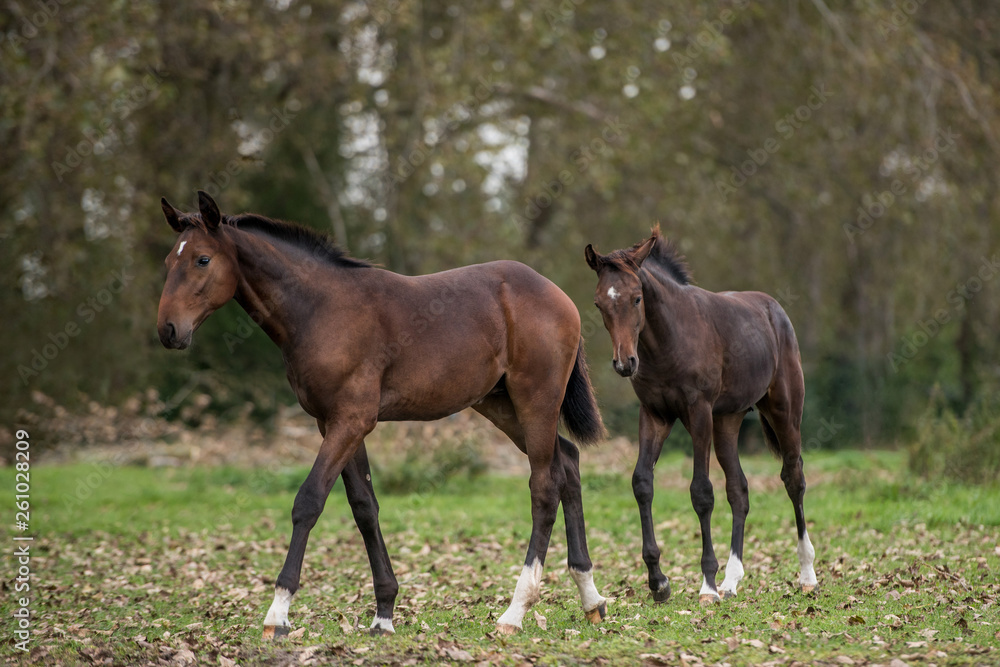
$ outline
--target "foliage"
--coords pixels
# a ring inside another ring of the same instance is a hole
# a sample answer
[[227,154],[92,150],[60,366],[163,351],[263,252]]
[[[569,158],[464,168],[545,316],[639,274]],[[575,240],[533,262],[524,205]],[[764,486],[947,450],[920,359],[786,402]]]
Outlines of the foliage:
[[455,441],[448,439],[432,439],[405,447],[403,455],[383,462],[372,462],[373,477],[384,492],[391,494],[417,494],[432,493],[454,477],[473,478],[483,474],[487,467],[480,454],[479,443],[469,436]]
[[[336,489],[310,539],[301,586],[292,606],[293,638],[274,644],[260,641],[261,624],[287,544],[295,482],[306,470],[114,467],[96,463],[32,468],[33,574],[31,664],[238,664],[341,663],[402,665],[418,663],[555,664],[755,664],[779,660],[816,664],[992,664],[997,661],[998,529],[998,488],[924,482],[905,475],[903,455],[840,453],[808,457],[806,511],[817,552],[818,590],[807,596],[796,591],[797,564],[791,507],[777,477],[779,464],[768,457],[744,457],[752,498],[744,560],[747,574],[737,598],[708,608],[698,606],[700,535],[687,490],[691,460],[669,454],[657,466],[654,512],[664,568],[672,580],[673,596],[663,605],[653,604],[646,589],[638,518],[628,477],[584,469],[588,535],[597,586],[610,599],[608,619],[597,627],[584,622],[575,588],[565,572],[566,544],[561,519],[554,528],[540,601],[527,616],[522,635],[495,637],[492,628],[513,590],[531,521],[526,479],[510,477],[453,478],[426,493],[382,495],[380,520],[400,585],[394,637],[372,639],[365,631],[375,609],[367,557],[344,496]],[[723,484],[716,484],[716,545],[724,568],[729,519]],[[14,471],[5,469],[0,476],[10,488]]]
[[244,337],[238,308],[211,317],[185,356],[160,350],[153,326],[164,258],[173,240],[158,209],[160,196],[190,209],[196,188],[209,189],[227,212],[251,210],[325,229],[356,254],[409,274],[499,258],[515,258],[534,266],[567,291],[581,309],[598,394],[620,433],[634,431],[635,400],[609,368],[609,341],[590,303],[594,281],[581,256],[587,241],[606,251],[639,240],[656,220],[682,245],[699,284],[712,290],[759,289],[777,296],[798,328],[810,400],[804,432],[819,431],[823,418],[845,425],[835,443],[872,443],[910,429],[928,377],[968,405],[978,390],[978,369],[996,374],[1000,312],[994,259],[1000,203],[995,177],[1000,159],[1000,50],[995,48],[1000,6],[984,3],[687,2],[521,2],[437,4],[387,1],[103,3],[85,0],[67,4],[12,2],[0,18],[0,261],[7,353],[0,358],[0,415],[10,424],[26,392],[39,389],[62,405],[113,404],[152,385],[168,396],[195,370],[212,370],[237,402],[252,399],[265,413],[294,400],[285,386],[279,355],[256,327]]
[[940,387],[935,387],[931,400],[918,422],[917,438],[909,448],[909,464],[912,471],[928,479],[939,480],[943,479],[967,483],[996,483],[1000,478],[1000,397],[994,392],[986,393],[960,414],[946,402]]

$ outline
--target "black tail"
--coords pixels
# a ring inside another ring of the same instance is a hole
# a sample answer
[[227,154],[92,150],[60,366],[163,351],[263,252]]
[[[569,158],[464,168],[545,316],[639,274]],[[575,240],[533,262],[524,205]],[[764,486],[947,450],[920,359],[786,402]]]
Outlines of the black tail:
[[561,415],[566,428],[579,444],[592,444],[606,437],[606,431],[603,424],[589,376],[584,350],[584,344],[581,337],[574,366],[568,382],[561,408]]
[[765,437],[765,440],[770,451],[777,457],[781,456],[780,448],[775,431],[762,413],[759,413],[760,420]]

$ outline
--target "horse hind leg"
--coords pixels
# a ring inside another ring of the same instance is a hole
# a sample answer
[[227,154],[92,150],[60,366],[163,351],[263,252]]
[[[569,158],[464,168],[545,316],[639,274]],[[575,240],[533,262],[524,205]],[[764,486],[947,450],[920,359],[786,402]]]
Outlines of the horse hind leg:
[[[568,566],[572,577],[578,588],[586,618],[593,623],[599,623],[606,616],[606,600],[598,592],[593,582],[593,570],[587,544],[579,469],[579,450],[573,443],[557,435],[565,479],[560,490],[560,495],[566,527],[568,554]],[[475,410],[484,416],[508,436],[522,452],[526,452],[525,434],[509,395],[503,394],[491,396],[474,406]],[[504,631],[516,631],[517,625],[511,630],[505,627]]]
[[748,483],[739,461],[738,448],[738,436],[745,412],[731,415],[717,416],[714,421],[714,439],[717,458],[725,474],[727,498],[732,510],[733,520],[730,554],[726,567],[724,581],[718,590],[723,598],[731,598],[736,596],[739,583],[744,576],[743,559],[743,549],[745,524],[749,509]]
[[551,431],[546,438],[551,443],[549,456],[534,451],[530,429],[526,429],[531,473],[529,483],[531,502],[532,528],[523,568],[509,606],[497,621],[496,629],[499,634],[513,634],[521,630],[524,615],[540,598],[543,566],[560,499],[561,488],[565,483],[565,475],[559,450],[555,445],[556,435],[554,422]]
[[813,591],[817,585],[817,579],[814,568],[815,552],[808,533],[804,512],[804,497],[806,488],[801,451],[800,421],[773,415],[774,411],[761,410],[766,438],[776,440],[778,447],[778,453],[782,460],[782,467],[780,475],[793,506],[797,533],[797,555],[800,567],[799,586],[806,593]]
[[565,480],[561,493],[561,498],[566,529],[568,552],[568,566],[570,574],[578,588],[585,617],[593,624],[598,624],[605,618],[607,610],[606,599],[599,594],[593,580],[593,568],[588,549],[582,500],[582,492],[579,468],[579,451],[576,445],[565,438],[558,436],[559,445],[562,455]]

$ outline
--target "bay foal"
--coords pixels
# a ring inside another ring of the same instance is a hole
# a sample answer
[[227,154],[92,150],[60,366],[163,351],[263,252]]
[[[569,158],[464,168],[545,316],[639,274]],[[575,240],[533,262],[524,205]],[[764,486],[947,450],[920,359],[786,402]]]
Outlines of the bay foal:
[[200,323],[231,299],[235,299],[281,349],[290,384],[304,410],[316,419],[323,441],[314,464],[294,500],[290,546],[264,624],[265,638],[289,633],[289,605],[299,585],[306,543],[338,476],[342,476],[355,521],[363,537],[372,571],[376,602],[372,633],[394,633],[392,618],[398,587],[380,529],[364,439],[378,421],[438,419],[472,406],[504,432],[529,459],[532,530],[524,565],[509,607],[496,623],[501,634],[518,631],[528,608],[538,599],[545,556],[559,503],[563,504],[571,575],[577,584],[587,620],[600,623],[607,605],[594,586],[586,539],[576,445],[556,432],[560,414],[568,430],[579,442],[595,442],[604,432],[588,376],[577,308],[558,287],[522,263],[499,261],[418,277],[402,276],[349,257],[325,236],[298,226],[254,215],[222,216],[211,196],[199,191],[199,213],[182,214],[162,199],[163,213],[178,237],[166,260],[167,276],[158,311],[158,334],[165,348],[186,349]]
[[[584,257],[599,278],[594,299],[612,339],[614,369],[629,379],[640,402],[639,453],[633,476],[633,491],[639,507],[643,542],[642,555],[648,569],[649,586],[656,601],[666,601],[670,594],[669,582],[661,571],[652,515],[653,469],[673,425],[679,419],[693,439],[693,474],[690,493],[702,533],[702,604],[736,595],[743,572],[744,525],[749,509],[748,486],[737,452],[737,438],[745,413],[757,406],[768,446],[782,459],[781,477],[793,505],[798,538],[799,584],[807,592],[815,588],[814,551],[807,532],[803,509],[805,482],[802,465],[800,432],[805,386],[795,332],[786,314],[774,298],[760,292],[711,292],[691,285],[687,267],[673,245],[664,240],[657,225],[649,238],[631,247],[600,255],[588,244]],[[716,587],[717,562],[710,533],[714,494],[708,471],[713,439],[717,458],[725,474],[727,495],[733,515],[730,557],[721,587]]]

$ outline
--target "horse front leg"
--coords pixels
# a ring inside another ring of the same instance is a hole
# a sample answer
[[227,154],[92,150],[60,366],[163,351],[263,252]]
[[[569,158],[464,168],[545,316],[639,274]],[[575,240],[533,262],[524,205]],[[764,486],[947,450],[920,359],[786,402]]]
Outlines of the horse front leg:
[[263,636],[266,640],[288,635],[290,628],[288,613],[291,601],[299,586],[302,565],[309,534],[322,512],[327,498],[337,478],[351,460],[363,439],[374,427],[376,420],[354,418],[338,423],[327,421],[321,429],[324,433],[324,440],[311,470],[297,493],[292,510],[292,522],[293,526],[290,544],[282,569],[276,580],[274,598],[265,618]]
[[669,581],[660,569],[660,551],[657,544],[652,512],[654,468],[662,449],[663,444],[670,432],[673,422],[661,420],[652,413],[643,405],[640,410],[639,431],[639,452],[632,479],[632,488],[639,509],[642,534],[642,557],[648,569],[648,584],[655,602],[665,602],[670,598],[670,588]]
[[394,634],[392,619],[394,604],[398,590],[398,583],[393,571],[385,543],[381,533],[378,519],[379,507],[372,484],[369,464],[365,446],[362,442],[353,458],[343,470],[346,493],[357,526],[363,538],[372,573],[376,600],[376,614],[370,629],[371,635]]
[[715,581],[718,570],[718,561],[714,552],[711,533],[711,518],[714,507],[714,491],[709,476],[709,463],[713,425],[711,406],[708,402],[700,402],[691,407],[684,423],[693,440],[693,473],[690,491],[693,508],[698,516],[702,535],[702,555],[701,564],[703,580],[698,599],[703,604],[721,601]]

